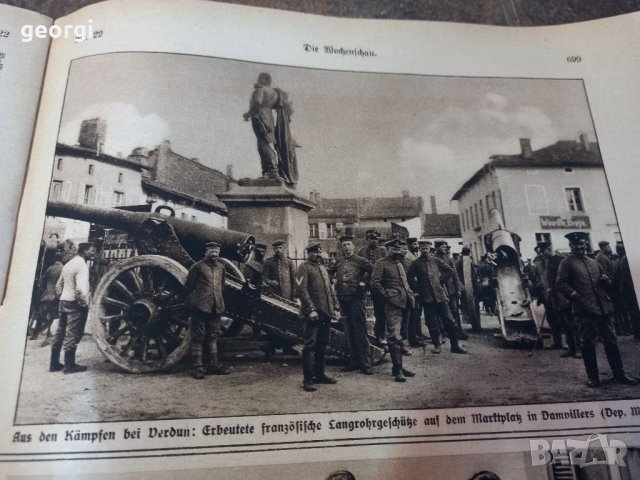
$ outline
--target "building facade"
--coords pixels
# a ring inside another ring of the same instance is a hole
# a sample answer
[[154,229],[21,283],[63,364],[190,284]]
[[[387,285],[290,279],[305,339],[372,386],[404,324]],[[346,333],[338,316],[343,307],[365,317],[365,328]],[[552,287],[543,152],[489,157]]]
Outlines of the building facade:
[[568,251],[568,244],[563,235],[571,231],[583,231],[588,233],[591,247],[603,239],[613,243],[621,238],[600,153],[596,144],[590,142],[584,134],[579,141],[561,141],[533,152],[529,139],[521,139],[521,155],[495,155],[456,192],[452,199],[458,202],[460,224],[464,244],[471,247],[473,256],[477,259],[485,252],[483,236],[497,228],[492,210],[497,210],[506,229],[521,236],[521,251],[523,258],[532,258],[535,254],[534,249],[538,241],[550,241],[557,250]]
[[365,234],[366,230],[374,228],[379,231],[383,239],[390,238],[394,231],[398,229],[408,232],[409,236],[420,236],[423,229],[424,202],[422,197],[417,196],[411,197],[408,191],[403,191],[401,197],[328,198],[321,198],[317,192],[312,192],[310,198],[317,206],[309,214],[309,231],[310,241],[316,241],[322,244],[323,251],[334,258],[339,250],[338,238],[345,234],[354,236],[357,248],[366,245]]

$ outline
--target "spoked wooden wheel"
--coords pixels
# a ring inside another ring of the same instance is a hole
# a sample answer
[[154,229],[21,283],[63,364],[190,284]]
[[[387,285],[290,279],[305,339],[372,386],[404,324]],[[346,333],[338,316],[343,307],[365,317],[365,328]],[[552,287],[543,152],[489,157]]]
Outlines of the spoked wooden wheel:
[[185,297],[184,285],[188,272],[182,265],[167,257],[156,255],[142,255],[119,262],[108,270],[97,285],[89,313],[89,322],[99,348],[109,360],[127,371],[136,373],[156,371],[170,368],[181,360],[189,352],[190,344],[188,308],[184,305]]

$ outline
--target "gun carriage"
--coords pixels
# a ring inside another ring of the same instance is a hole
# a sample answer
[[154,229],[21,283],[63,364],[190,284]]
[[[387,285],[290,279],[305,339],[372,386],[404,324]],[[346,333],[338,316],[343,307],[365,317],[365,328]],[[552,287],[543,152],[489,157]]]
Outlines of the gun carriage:
[[[302,325],[298,315],[299,308],[296,303],[283,298],[247,289],[244,277],[237,263],[247,260],[253,249],[255,241],[254,237],[245,233],[212,227],[176,218],[171,210],[171,216],[156,213],[145,213],[56,202],[49,202],[46,215],[84,221],[115,229],[132,235],[136,256],[112,263],[99,280],[94,290],[88,316],[88,323],[99,349],[110,361],[129,372],[149,372],[168,369],[176,364],[190,351],[189,312],[184,303],[185,297],[184,286],[189,268],[204,255],[206,242],[215,241],[221,244],[221,258],[225,265],[227,278],[223,293],[227,309],[224,316],[256,326],[266,333],[291,344],[302,343]],[[347,353],[344,332],[332,327],[331,341],[327,353],[341,357]],[[372,345],[372,356],[375,361],[381,359],[384,351]]]

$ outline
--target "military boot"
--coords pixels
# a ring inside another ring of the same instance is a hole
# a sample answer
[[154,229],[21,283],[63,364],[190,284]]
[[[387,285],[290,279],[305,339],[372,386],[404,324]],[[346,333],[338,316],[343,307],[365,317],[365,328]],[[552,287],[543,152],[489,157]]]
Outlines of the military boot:
[[458,334],[457,329],[454,327],[448,329],[448,333],[451,345],[450,349],[451,353],[462,354],[467,354],[468,352],[459,346],[458,339]]
[[395,343],[389,343],[389,351],[392,362],[392,374],[394,377],[394,381],[399,382],[406,382],[406,379],[403,373],[402,362],[402,353],[401,346]]
[[222,364],[219,360],[219,355],[217,346],[217,342],[218,341],[214,340],[209,342],[210,355],[206,373],[214,375],[227,375],[231,373],[230,369]]
[[203,345],[199,344],[192,343],[191,348],[192,369],[191,376],[195,379],[200,380],[205,378],[205,371],[203,359]]
[[64,363],[63,374],[69,374],[83,372],[87,370],[86,366],[76,364],[75,362],[76,348],[75,348],[64,351]]
[[587,386],[591,388],[596,388],[600,386],[599,373],[598,369],[596,351],[595,346],[590,348],[582,348],[582,352],[583,360],[587,375],[588,379]]
[[605,352],[610,366],[612,370],[615,382],[624,385],[637,385],[638,383],[635,379],[628,377],[625,373],[621,356],[618,346],[614,344],[612,345],[605,345]]
[[52,372],[56,372],[62,370],[65,366],[59,361],[60,357],[61,349],[60,347],[51,347],[51,355],[49,371]]
[[313,358],[314,352],[310,350],[303,349],[302,355],[303,377],[303,389],[308,392],[312,392],[317,390],[314,384],[314,378],[313,374],[314,368],[314,360]]

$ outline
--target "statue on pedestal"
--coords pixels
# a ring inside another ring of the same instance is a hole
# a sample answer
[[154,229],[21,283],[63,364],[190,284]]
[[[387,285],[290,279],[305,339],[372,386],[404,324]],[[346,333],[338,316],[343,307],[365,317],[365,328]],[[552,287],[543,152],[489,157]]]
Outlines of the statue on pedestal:
[[[271,87],[271,76],[267,73],[260,73],[250,99],[250,108],[243,116],[246,122],[251,120],[253,130],[257,139],[257,147],[260,157],[263,177],[270,178],[281,178],[287,186],[294,188],[298,179],[296,152],[297,145],[290,132],[290,117],[293,112],[288,98],[288,94],[280,89]],[[272,114],[275,109],[276,117]]]

